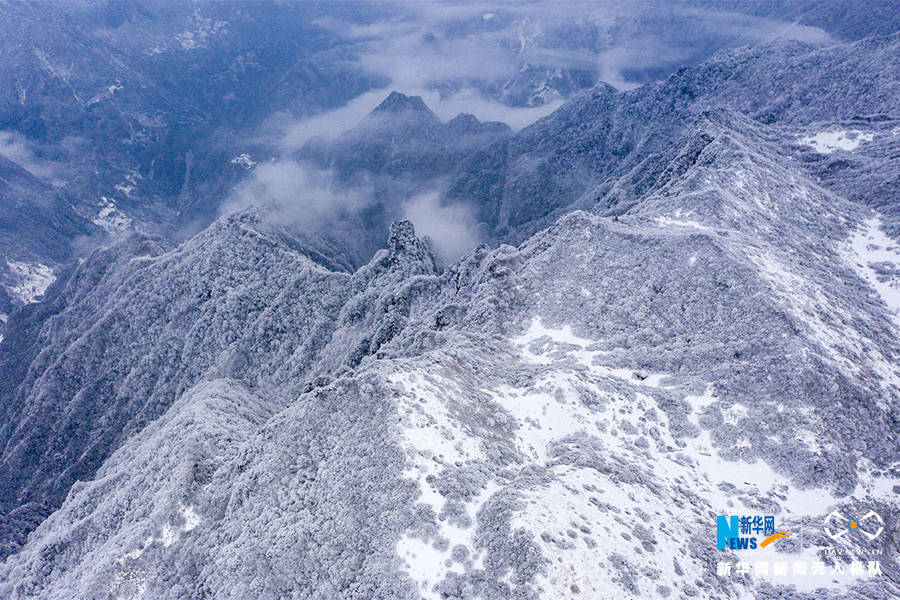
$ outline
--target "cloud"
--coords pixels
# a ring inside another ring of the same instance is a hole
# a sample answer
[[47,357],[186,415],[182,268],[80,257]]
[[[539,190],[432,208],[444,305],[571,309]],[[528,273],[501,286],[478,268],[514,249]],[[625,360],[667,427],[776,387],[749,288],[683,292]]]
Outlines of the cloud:
[[367,184],[343,185],[338,182],[331,171],[315,169],[301,162],[285,159],[263,163],[255,167],[251,176],[240,184],[222,206],[221,214],[229,214],[243,210],[252,206],[275,209],[273,213],[279,219],[308,230],[314,230],[344,218],[356,215],[373,201],[373,193]]
[[419,237],[427,237],[440,262],[446,265],[455,261],[482,241],[478,222],[469,206],[461,204],[445,205],[440,204],[440,195],[436,192],[429,192],[415,197],[405,204],[402,217],[412,222]]
[[[499,120],[518,130],[555,110],[568,95],[592,81],[603,81],[625,91],[667,74],[678,65],[697,63],[718,49],[787,38],[816,43],[829,42],[830,36],[820,29],[724,9],[711,9],[685,4],[574,0],[563,5],[556,2],[396,2],[386,6],[381,18],[357,24],[334,16],[318,19],[315,23],[346,42],[360,67],[391,82],[385,87],[362,94],[341,107],[303,120],[284,124],[280,145],[287,153],[314,137],[333,137],[353,127],[392,90],[421,97],[444,122],[465,111],[483,120]],[[578,81],[567,82],[568,72],[577,72]],[[527,101],[541,106],[524,106]]]
[[595,72],[600,80],[627,89],[645,82],[647,76],[635,72],[667,69],[686,60],[694,63],[721,48],[769,41],[778,38],[824,43],[831,37],[821,29],[725,9],[711,9],[685,3],[642,3],[615,1],[572,1],[561,4],[552,0],[521,3],[487,2],[398,3],[385,19],[359,25],[331,19],[324,25],[346,40],[356,42],[361,66],[390,79],[395,88],[428,89],[451,80],[489,82],[513,79],[525,65],[550,69],[581,69]]
[[[264,219],[275,225],[288,226],[314,234],[324,232],[341,237],[366,235],[360,214],[376,202],[373,187],[366,181],[349,185],[338,180],[332,171],[315,169],[304,163],[292,160],[275,160],[256,166],[250,177],[237,187],[222,207],[221,214],[229,214],[259,206]],[[485,239],[484,225],[479,223],[472,208],[464,204],[441,205],[439,191],[433,191],[415,195],[390,213],[390,218],[411,220],[419,237],[427,237],[440,263],[445,265],[453,262]]]
[[732,38],[739,43],[765,43],[780,39],[794,40],[814,44],[823,44],[835,41],[830,34],[818,27],[802,25],[797,22],[788,22],[770,18],[745,14],[724,10],[716,10],[687,7],[682,7],[679,12],[683,15],[697,19],[716,36]]
[[311,139],[316,138],[332,139],[357,125],[393,91],[398,91],[409,96],[421,96],[427,105],[444,123],[462,113],[470,113],[482,121],[502,121],[516,131],[555,111],[564,101],[560,99],[535,107],[510,107],[485,97],[481,92],[469,87],[465,87],[443,98],[437,90],[412,87],[392,86],[363,93],[339,108],[319,114],[310,118],[282,123],[282,133],[277,138],[276,144],[282,153],[287,154],[298,149]]
[[385,38],[370,42],[366,52],[360,58],[361,65],[367,69],[389,77],[393,85],[403,87],[428,87],[438,82],[469,79],[490,80],[506,78],[514,74],[517,68],[516,57],[503,47],[492,33],[465,38],[441,37],[427,31],[417,30],[405,35]]
[[530,107],[509,107],[497,101],[487,98],[479,91],[470,87],[465,87],[443,99],[438,91],[425,89],[413,89],[403,93],[410,95],[420,95],[437,116],[444,121],[448,121],[463,112],[473,114],[482,121],[499,121],[507,123],[515,132],[531,124],[541,118],[551,113],[564,103],[562,99],[552,101],[540,106]]
[[[267,124],[264,142],[283,158],[259,165],[224,205],[227,212],[251,205],[280,206],[282,217],[308,226],[352,227],[351,220],[375,201],[373,189],[365,183],[352,187],[336,182],[332,172],[316,170],[288,157],[313,137],[333,138],[359,124],[392,90],[422,97],[431,110],[444,122],[465,111],[484,121],[503,121],[516,131],[554,111],[571,94],[601,80],[625,91],[668,74],[679,64],[696,64],[718,50],[739,45],[764,43],[780,37],[818,43],[831,40],[823,30],[728,10],[710,9],[684,3],[605,1],[538,2],[489,2],[393,3],[371,17],[340,19],[340,13],[316,20],[316,24],[342,40],[342,55],[389,85],[360,94],[341,107],[297,121],[280,115]],[[450,262],[485,238],[471,208],[460,204],[441,206],[438,193],[416,195],[397,211],[414,222],[420,234],[429,236],[442,261]]]
[[378,89],[361,94],[344,105],[336,109],[320,113],[312,117],[287,123],[278,143],[282,150],[289,152],[300,147],[311,138],[317,137],[329,139],[335,137],[341,133],[354,127],[385,98],[390,91],[389,89]]
[[25,137],[16,132],[0,130],[0,155],[15,163],[36,177],[43,179],[52,179],[56,172],[55,166],[52,162],[39,159],[30,148]]

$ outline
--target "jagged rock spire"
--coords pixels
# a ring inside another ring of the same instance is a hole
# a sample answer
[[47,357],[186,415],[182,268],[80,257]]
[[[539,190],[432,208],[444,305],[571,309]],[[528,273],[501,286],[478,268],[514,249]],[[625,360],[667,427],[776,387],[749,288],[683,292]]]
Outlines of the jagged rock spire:
[[425,242],[419,239],[416,235],[413,224],[408,220],[400,220],[391,223],[388,241],[388,248],[390,259],[394,262],[415,262],[422,263],[430,271],[435,271],[435,260],[432,252]]

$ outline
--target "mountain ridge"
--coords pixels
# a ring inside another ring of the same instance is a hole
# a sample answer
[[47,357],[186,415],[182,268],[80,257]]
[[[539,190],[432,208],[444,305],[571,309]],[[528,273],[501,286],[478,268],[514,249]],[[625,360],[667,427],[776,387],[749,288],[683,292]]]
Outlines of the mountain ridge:
[[[180,245],[141,234],[96,251],[59,278],[42,302],[12,313],[0,351],[4,421],[0,432],[1,538],[0,595],[11,598],[135,597],[466,598],[688,597],[860,599],[898,595],[897,482],[900,478],[900,306],[891,294],[900,283],[882,263],[900,264],[887,230],[893,207],[846,196],[811,153],[846,158],[860,182],[891,159],[899,35],[824,49],[789,42],[731,52],[628,93],[602,85],[520,132],[505,136],[464,158],[443,201],[473,200],[499,243],[478,246],[443,268],[409,221],[394,220],[369,260],[360,266],[325,255],[322,242],[293,234],[268,207],[225,216]],[[833,510],[852,514],[875,509],[888,524],[876,547],[886,577],[791,582],[759,573],[723,580],[715,562],[744,560],[737,552],[714,550],[716,514],[773,514],[784,531],[805,528],[803,549],[786,539],[783,555],[846,565],[853,555],[827,555],[831,543],[817,525]],[[771,99],[765,87],[746,94],[775,64],[785,67],[768,86],[801,73],[809,76],[787,96]],[[873,72],[882,63],[881,75],[832,106],[847,71]],[[828,127],[851,121],[861,106],[888,113],[840,136]],[[33,335],[28,352],[14,350]]]

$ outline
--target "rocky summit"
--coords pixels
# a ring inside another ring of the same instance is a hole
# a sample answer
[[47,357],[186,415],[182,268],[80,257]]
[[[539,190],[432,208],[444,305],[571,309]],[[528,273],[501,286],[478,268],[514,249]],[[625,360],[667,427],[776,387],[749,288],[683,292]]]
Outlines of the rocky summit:
[[[856,19],[845,2],[741,6],[737,3],[636,4],[603,20],[594,6],[372,5],[110,2],[99,5],[0,2],[0,31],[7,33],[0,70],[9,76],[0,117],[0,598],[16,599],[547,599],[693,598],[870,600],[900,597],[900,36],[896,11],[859,3]],[[706,55],[609,71],[587,65],[650,38],[670,48],[676,38],[706,40]],[[456,62],[412,86],[416,68],[379,72],[390,53],[400,62],[441,55]],[[690,19],[726,24],[738,33],[698,33]],[[639,24],[653,35],[626,38]]]

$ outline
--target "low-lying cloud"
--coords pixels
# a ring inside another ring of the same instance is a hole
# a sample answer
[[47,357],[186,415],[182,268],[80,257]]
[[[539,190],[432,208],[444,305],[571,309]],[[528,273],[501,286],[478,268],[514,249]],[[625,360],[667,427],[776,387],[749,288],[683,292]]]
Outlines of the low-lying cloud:
[[282,153],[291,153],[313,138],[332,139],[357,125],[394,90],[409,96],[421,96],[427,105],[442,121],[447,122],[461,113],[474,114],[480,121],[499,121],[505,123],[514,131],[519,130],[554,111],[564,102],[560,99],[533,107],[509,107],[488,98],[477,90],[467,87],[445,97],[433,89],[392,86],[363,93],[339,108],[304,119],[288,122],[283,125],[283,133],[277,136],[277,146]]
[[315,169],[299,161],[283,159],[257,165],[248,179],[241,183],[223,205],[221,212],[227,215],[253,206],[276,209],[278,216],[286,222],[310,230],[320,228],[333,221],[357,214],[373,201],[373,192],[366,184],[344,185],[338,182],[331,171]]
[[403,208],[403,217],[412,222],[419,237],[427,237],[433,250],[442,264],[450,264],[469,251],[482,241],[479,231],[479,224],[471,208],[463,204],[441,205],[439,192],[430,192],[413,197]]
[[[254,207],[262,208],[267,219],[277,224],[286,225],[312,233],[353,227],[350,223],[375,202],[374,189],[366,183],[345,184],[338,179],[332,171],[316,169],[304,163],[293,160],[276,160],[256,166],[250,177],[237,187],[222,207],[221,214],[230,214]],[[410,220],[414,225],[418,236],[427,238],[440,263],[446,265],[453,262],[484,240],[485,235],[472,207],[459,203],[443,205],[438,190],[415,195],[392,211],[388,208],[390,218]]]
[[[361,68],[391,82],[386,87],[366,92],[338,109],[287,125],[280,143],[288,150],[295,149],[312,137],[332,137],[354,126],[392,90],[421,97],[444,122],[465,111],[483,120],[503,121],[516,131],[555,110],[587,77],[626,90],[666,74],[679,65],[696,63],[720,48],[768,42],[778,38],[825,44],[831,36],[819,28],[729,10],[704,8],[702,3],[639,3],[608,0],[584,2],[575,0],[565,3],[540,1],[523,3],[493,2],[392,3],[382,19],[356,24],[333,17],[320,19],[317,24],[347,42]],[[579,83],[564,83],[571,72],[579,73]]]
[[57,171],[52,162],[39,159],[29,146],[26,137],[16,132],[0,130],[0,155],[15,163],[35,176],[41,179],[52,179]]
[[[380,20],[364,24],[352,24],[329,17],[318,24],[357,46],[359,65],[390,80],[394,88],[410,90],[445,89],[445,83],[453,81],[472,84],[491,82],[503,82],[514,78],[527,66],[545,70],[570,69],[595,72],[597,79],[625,89],[638,85],[661,70],[668,70],[680,64],[702,60],[715,50],[739,45],[763,43],[779,38],[816,43],[830,42],[830,37],[823,29],[741,12],[739,4],[731,11],[708,3],[624,2],[620,0],[569,1],[563,4],[554,1],[510,2],[447,2],[437,3],[399,2]],[[503,104],[502,98],[488,98]]]

